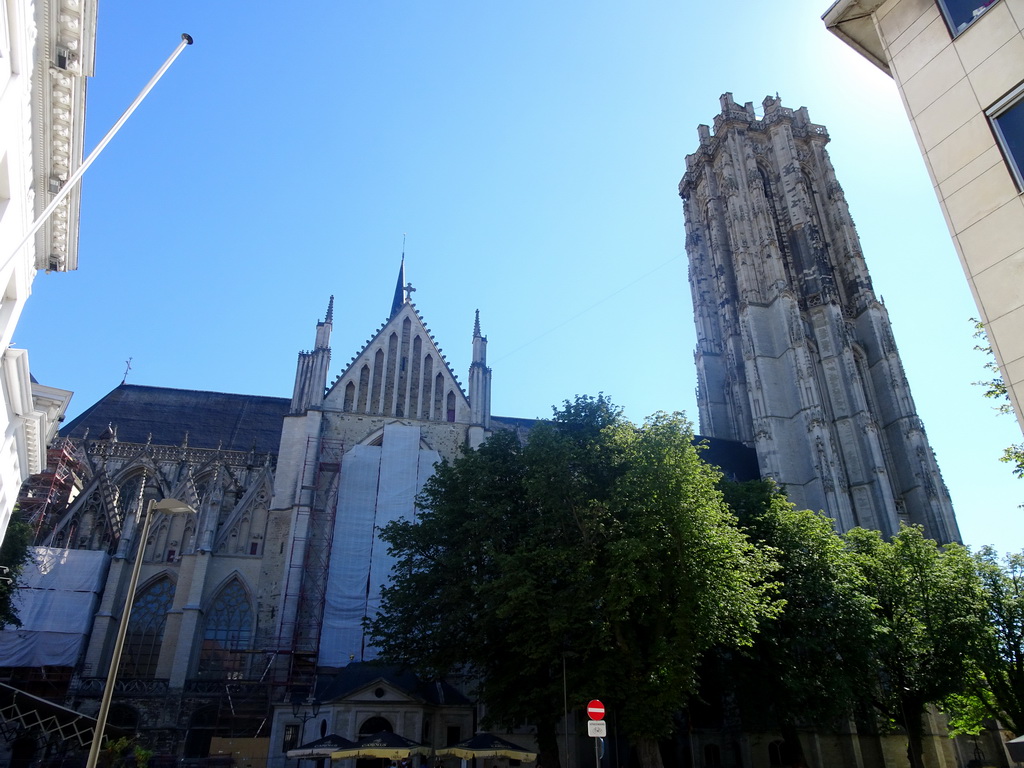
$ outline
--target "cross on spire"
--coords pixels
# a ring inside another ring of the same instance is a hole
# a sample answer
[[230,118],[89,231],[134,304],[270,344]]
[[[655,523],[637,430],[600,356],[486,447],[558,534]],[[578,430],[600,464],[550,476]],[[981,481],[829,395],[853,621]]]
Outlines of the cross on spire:
[[416,290],[410,282],[406,284],[403,288],[403,290],[406,294],[405,300],[411,304],[411,297],[412,293]]

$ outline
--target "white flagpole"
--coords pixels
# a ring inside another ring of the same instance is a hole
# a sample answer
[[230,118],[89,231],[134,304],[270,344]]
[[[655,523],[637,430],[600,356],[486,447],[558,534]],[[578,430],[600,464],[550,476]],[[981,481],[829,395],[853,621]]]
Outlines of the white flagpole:
[[60,190],[41,214],[33,223],[24,238],[4,262],[5,266],[34,236],[61,202],[66,198],[77,184],[85,172],[144,99],[187,45],[191,45],[193,41],[192,36],[182,33],[182,40],[170,56],[142,90],[133,102],[78,168],[62,186]]

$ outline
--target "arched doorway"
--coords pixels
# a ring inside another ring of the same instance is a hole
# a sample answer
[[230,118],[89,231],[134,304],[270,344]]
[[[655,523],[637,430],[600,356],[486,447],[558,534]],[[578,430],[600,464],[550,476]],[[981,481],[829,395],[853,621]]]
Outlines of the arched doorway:
[[[362,739],[373,734],[383,731],[394,733],[393,725],[386,718],[378,716],[368,718],[360,727],[358,734],[358,739]],[[380,768],[382,764],[382,760],[378,758],[364,758],[356,761],[356,768]]]

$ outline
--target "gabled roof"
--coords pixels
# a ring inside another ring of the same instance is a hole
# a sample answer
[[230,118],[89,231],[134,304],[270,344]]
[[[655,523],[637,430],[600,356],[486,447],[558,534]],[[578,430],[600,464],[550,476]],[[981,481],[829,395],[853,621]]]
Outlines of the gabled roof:
[[61,429],[62,437],[99,439],[109,426],[113,427],[119,442],[143,443],[152,442],[159,445],[181,445],[187,437],[189,447],[278,453],[283,417],[289,412],[289,399],[122,384]]
[[334,675],[320,674],[315,695],[318,700],[324,702],[336,701],[372,684],[376,681],[386,683],[392,687],[426,703],[438,705],[469,705],[471,701],[445,681],[423,681],[409,670],[374,662],[356,662],[338,670]]
[[[441,374],[445,382],[445,389],[454,392],[458,400],[456,421],[461,422],[468,420],[469,403],[465,391],[426,324],[413,303],[406,300],[377,330],[328,389],[325,401],[333,399],[337,402],[343,400],[345,389],[350,382],[358,392],[364,385],[359,378],[364,367],[375,372],[375,357],[378,351],[384,352],[383,377],[393,376],[395,381],[407,373],[410,379],[417,375],[417,364],[429,356],[431,360],[431,376]],[[394,333],[400,344],[404,343],[403,326],[408,320],[409,326],[408,369],[402,369],[397,359],[390,358],[389,340]],[[377,413],[377,409],[368,403],[371,398],[367,398],[367,405],[363,408],[358,407],[358,402],[346,409],[354,412]],[[421,348],[419,360],[413,358],[413,343],[416,338],[420,340]],[[423,406],[418,397],[409,399],[409,406],[415,398],[418,409]],[[408,418],[418,418],[416,414],[409,412],[401,414]],[[400,393],[397,403],[402,404],[404,395]],[[385,406],[384,415],[397,415],[388,413]]]

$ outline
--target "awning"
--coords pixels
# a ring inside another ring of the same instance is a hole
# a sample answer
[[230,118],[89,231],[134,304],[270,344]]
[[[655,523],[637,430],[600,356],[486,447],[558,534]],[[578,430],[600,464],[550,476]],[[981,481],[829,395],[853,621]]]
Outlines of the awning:
[[287,751],[286,756],[291,759],[330,757],[333,752],[353,747],[355,742],[336,734],[330,734],[317,740]]
[[504,757],[525,762],[532,762],[536,760],[537,754],[510,742],[492,733],[482,732],[466,740],[437,751],[437,756],[456,756],[466,760],[478,757]]

